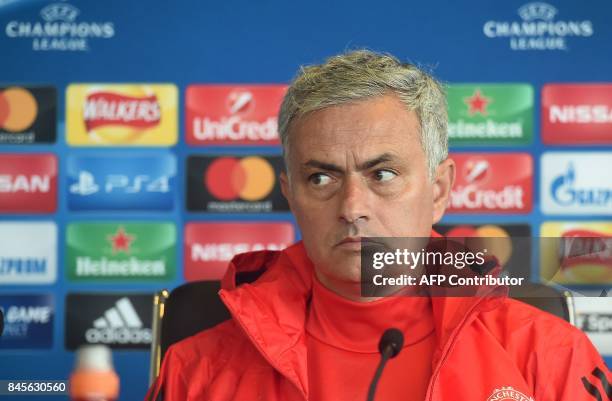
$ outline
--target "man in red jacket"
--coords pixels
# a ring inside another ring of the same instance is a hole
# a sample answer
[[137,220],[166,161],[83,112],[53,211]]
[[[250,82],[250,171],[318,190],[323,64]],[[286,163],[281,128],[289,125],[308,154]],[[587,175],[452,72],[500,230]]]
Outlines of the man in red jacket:
[[[303,68],[290,86],[281,107],[278,121],[287,171],[281,175],[282,190],[302,232],[302,241],[280,252],[262,251],[238,255],[232,260],[220,294],[233,319],[171,346],[164,359],[160,375],[146,399],[171,401],[198,400],[363,400],[380,358],[377,342],[388,327],[397,327],[405,338],[400,354],[388,363],[377,388],[377,400],[562,401],[603,401],[610,400],[612,376],[603,361],[584,334],[562,320],[517,301],[506,298],[498,287],[481,297],[395,297],[369,298],[361,296],[361,240],[365,237],[436,237],[430,228],[443,217],[455,175],[455,163],[448,158],[446,105],[443,89],[431,76],[414,66],[398,62],[395,58],[367,51],[356,51],[330,58],[325,64]],[[235,287],[235,274],[251,271],[266,271],[256,282]]]

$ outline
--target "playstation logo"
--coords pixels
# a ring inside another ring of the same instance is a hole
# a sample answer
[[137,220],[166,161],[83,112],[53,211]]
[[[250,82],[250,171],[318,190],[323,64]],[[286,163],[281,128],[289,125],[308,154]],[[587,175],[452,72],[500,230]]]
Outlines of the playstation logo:
[[96,184],[93,174],[87,171],[80,171],[78,177],[78,182],[77,182],[70,186],[70,193],[75,194],[81,195],[85,196],[94,194],[99,192],[99,185]]

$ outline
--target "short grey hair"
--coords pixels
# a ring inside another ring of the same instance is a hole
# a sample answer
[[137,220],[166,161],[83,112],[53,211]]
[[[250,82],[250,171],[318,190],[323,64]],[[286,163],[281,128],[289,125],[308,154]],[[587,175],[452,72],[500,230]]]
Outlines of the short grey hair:
[[288,167],[287,157],[290,140],[290,130],[292,122],[310,113],[327,107],[344,104],[381,96],[390,93],[396,95],[409,110],[415,111],[421,127],[421,144],[427,160],[429,176],[433,179],[436,167],[448,157],[447,110],[445,93],[441,84],[428,73],[411,64],[402,63],[396,58],[388,54],[382,54],[367,50],[357,50],[334,56],[326,60],[325,64],[302,67],[290,85],[281,105],[279,114],[278,127],[286,167]]

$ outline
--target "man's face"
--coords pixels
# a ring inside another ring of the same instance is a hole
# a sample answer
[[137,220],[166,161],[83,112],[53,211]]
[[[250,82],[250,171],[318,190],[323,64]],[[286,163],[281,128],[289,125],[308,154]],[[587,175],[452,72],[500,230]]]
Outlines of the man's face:
[[442,179],[436,178],[433,184],[428,175],[426,158],[421,146],[419,121],[415,113],[409,110],[393,94],[354,103],[326,108],[312,113],[292,123],[288,159],[290,177],[281,176],[282,189],[298,222],[306,250],[315,267],[318,278],[330,288],[342,292],[360,284],[360,237],[428,237],[433,223],[442,217],[454,175],[454,167],[450,160],[440,165],[436,175],[442,175]]

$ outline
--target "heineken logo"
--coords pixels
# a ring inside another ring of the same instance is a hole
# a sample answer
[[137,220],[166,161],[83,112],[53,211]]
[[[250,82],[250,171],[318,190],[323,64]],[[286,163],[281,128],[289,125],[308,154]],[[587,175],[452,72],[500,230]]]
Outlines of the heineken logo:
[[449,113],[448,132],[451,145],[488,145],[525,144],[531,142],[533,127],[533,90],[531,86],[526,84],[455,84],[448,87],[448,99]]
[[176,231],[173,223],[72,223],[67,230],[67,246],[68,276],[70,280],[78,281],[83,280],[169,280],[174,277],[176,268]]
[[129,253],[130,249],[130,244],[135,240],[135,236],[126,233],[124,227],[119,227],[116,233],[108,236],[108,240],[111,242],[113,254],[121,252]]
[[492,99],[484,96],[479,88],[476,88],[472,96],[464,98],[464,102],[468,107],[468,115],[472,116],[478,113],[484,116],[488,115],[487,114],[487,104],[491,103]]

